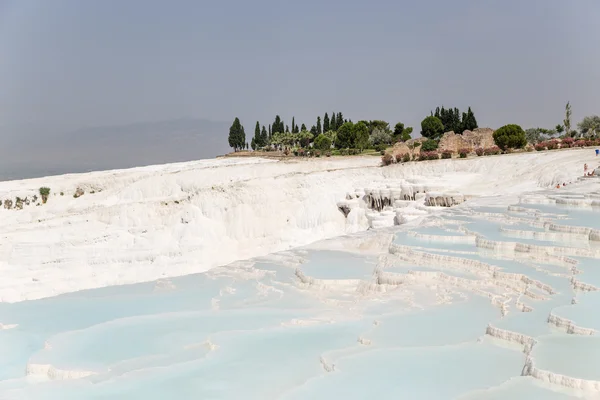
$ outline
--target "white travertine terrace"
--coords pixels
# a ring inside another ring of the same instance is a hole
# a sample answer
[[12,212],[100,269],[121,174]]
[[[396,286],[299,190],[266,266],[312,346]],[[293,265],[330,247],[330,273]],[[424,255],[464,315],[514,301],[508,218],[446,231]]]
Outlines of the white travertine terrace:
[[593,329],[578,326],[572,321],[568,319],[560,317],[552,313],[551,312],[548,318],[548,323],[549,323],[565,331],[570,334],[583,335],[589,336],[597,334],[597,331]]

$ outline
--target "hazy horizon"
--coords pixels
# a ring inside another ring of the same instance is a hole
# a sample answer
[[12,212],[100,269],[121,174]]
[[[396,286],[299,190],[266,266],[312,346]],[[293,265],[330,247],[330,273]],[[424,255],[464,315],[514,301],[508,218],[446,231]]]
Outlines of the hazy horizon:
[[[63,156],[70,143],[59,141],[98,127],[153,124],[184,119],[205,120],[214,128],[195,132],[205,139],[171,147],[167,159],[185,159],[191,153],[190,144],[196,145],[199,158],[213,157],[227,148],[227,127],[239,116],[250,139],[257,119],[266,127],[278,113],[289,126],[293,118],[309,127],[326,112],[341,112],[350,119],[383,119],[393,124],[401,120],[418,135],[421,120],[438,106],[473,108],[480,126],[495,128],[508,123],[550,128],[562,122],[565,102],[572,102],[574,125],[587,115],[599,114],[600,56],[593,50],[600,36],[595,16],[600,15],[600,2],[587,0],[571,3],[555,0],[509,1],[458,0],[452,3],[439,1],[316,2],[311,0],[300,3],[269,1],[244,2],[236,0],[214,3],[181,0],[172,2],[148,1],[0,0],[0,138],[4,163],[11,158],[33,159],[37,168],[50,168],[47,160]],[[56,148],[45,159],[31,156],[33,149],[51,141]],[[93,159],[102,159],[92,140],[78,144]],[[96,134],[109,135],[110,131],[102,128]],[[165,131],[163,141],[167,143],[171,132]]]

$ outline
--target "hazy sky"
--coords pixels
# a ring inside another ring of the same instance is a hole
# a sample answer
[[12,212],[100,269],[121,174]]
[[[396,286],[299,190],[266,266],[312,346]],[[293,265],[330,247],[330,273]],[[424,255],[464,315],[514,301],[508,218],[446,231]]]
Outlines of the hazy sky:
[[600,113],[600,23],[600,1],[596,0],[411,0],[270,1],[258,0],[183,1],[121,0],[0,0],[0,126],[30,125],[64,129],[190,117],[229,122],[238,115],[250,133],[257,118],[266,126],[278,112],[289,125],[292,116],[310,126],[317,114],[341,110],[349,119],[384,119],[394,123],[400,120],[419,129],[420,120],[438,105],[473,107],[481,126],[497,127],[506,123],[551,127],[562,121],[565,102],[571,100],[575,121],[586,115]]

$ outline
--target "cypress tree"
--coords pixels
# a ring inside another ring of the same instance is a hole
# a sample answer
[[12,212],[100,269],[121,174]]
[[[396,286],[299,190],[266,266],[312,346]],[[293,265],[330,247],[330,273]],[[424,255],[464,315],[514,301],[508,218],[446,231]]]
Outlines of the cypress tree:
[[332,115],[330,123],[330,129],[334,131],[337,131],[337,123],[335,111]]
[[301,131],[307,131],[307,129],[304,123],[301,125]]
[[340,112],[338,112],[336,120],[337,121],[337,125],[336,129],[338,129],[345,123],[344,121],[343,114]]
[[276,115],[275,119],[272,125],[272,133],[284,133],[283,124],[279,115]]
[[272,129],[270,124],[269,123],[268,130],[268,140],[271,141],[272,135]]
[[285,133],[290,133],[289,127],[287,124],[285,127]]
[[260,125],[258,120],[256,123],[254,137],[253,139],[256,144],[260,145],[261,143],[261,138]]
[[465,129],[473,130],[478,128],[478,125],[475,117],[470,107],[469,106],[467,113],[467,121],[469,122],[464,125],[468,127]]
[[261,137],[260,143],[256,144],[259,146],[257,147],[263,147],[267,145],[269,139],[265,126],[262,126]]
[[318,116],[317,119],[317,135],[322,133],[321,120],[320,116]]
[[236,117],[231,127],[230,126],[228,141],[230,146],[236,151],[241,150],[245,147],[246,143],[245,134],[244,129],[239,120],[240,119]]
[[310,130],[310,131],[313,135],[315,138],[317,135],[317,129],[315,125],[313,125]]
[[330,123],[328,113],[326,112],[324,116],[323,123],[323,132],[328,132],[330,129]]

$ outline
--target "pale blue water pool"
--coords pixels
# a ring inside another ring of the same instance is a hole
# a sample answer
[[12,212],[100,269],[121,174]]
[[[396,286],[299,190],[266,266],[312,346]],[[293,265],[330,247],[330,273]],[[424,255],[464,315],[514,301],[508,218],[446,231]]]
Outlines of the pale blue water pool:
[[[441,255],[488,263],[503,272],[522,274],[553,287],[554,295],[530,284],[528,292],[545,299],[527,297],[524,285],[437,262],[393,261],[395,256],[386,251],[362,255],[355,239],[346,251],[299,249],[288,253],[294,261],[286,263],[268,257],[249,262],[246,267],[226,266],[205,273],[140,284],[83,291],[40,300],[12,304],[0,303],[0,324],[18,324],[16,328],[0,330],[0,398],[15,399],[333,399],[397,398],[408,399],[568,399],[581,394],[521,374],[526,358],[519,343],[485,334],[488,326],[537,339],[532,354],[537,367],[573,377],[600,380],[600,336],[569,335],[547,322],[550,313],[571,320],[581,327],[600,330],[600,292],[581,293],[573,290],[569,267],[546,259],[519,261],[513,255],[484,251],[473,244],[448,242],[448,236],[466,237],[457,230],[465,228],[491,240],[529,243],[544,246],[584,247],[582,243],[510,239],[499,228],[540,232],[526,223],[497,222],[469,215],[469,209],[451,209],[434,217],[450,223],[414,229],[417,233],[433,236],[428,239],[418,238],[398,228],[393,242],[435,255]],[[600,228],[600,211],[523,203],[525,208],[535,208],[564,224]],[[600,258],[574,257],[582,273],[574,277],[579,281],[600,287]],[[417,271],[402,283],[378,286],[374,272],[378,268],[397,277]],[[510,212],[499,206],[471,210],[531,218],[529,214]],[[297,270],[319,284],[301,283]],[[441,271],[450,279],[422,273]],[[51,366],[56,373],[48,375],[43,366]],[[525,313],[516,305],[523,304],[530,308]],[[68,376],[68,371],[91,376]],[[505,303],[504,316],[499,303]]]

